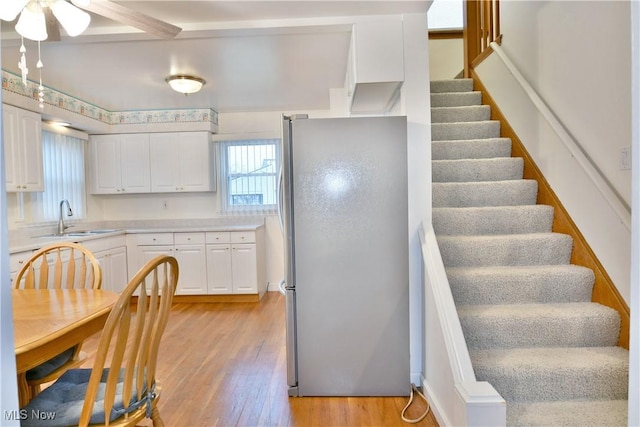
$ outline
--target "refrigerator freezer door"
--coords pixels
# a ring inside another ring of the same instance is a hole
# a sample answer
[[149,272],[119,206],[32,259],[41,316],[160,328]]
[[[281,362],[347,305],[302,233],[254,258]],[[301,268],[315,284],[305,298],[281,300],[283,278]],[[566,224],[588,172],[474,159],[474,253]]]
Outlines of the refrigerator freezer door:
[[409,351],[409,321],[406,117],[376,117],[370,118],[323,119],[297,120],[292,122],[293,224],[295,231],[295,263],[297,366],[298,391],[300,396],[403,396],[410,392]]
[[298,396],[297,385],[297,368],[296,351],[295,298],[295,291],[290,289],[285,292],[286,308],[286,340],[287,362],[287,382],[289,386],[289,396]]

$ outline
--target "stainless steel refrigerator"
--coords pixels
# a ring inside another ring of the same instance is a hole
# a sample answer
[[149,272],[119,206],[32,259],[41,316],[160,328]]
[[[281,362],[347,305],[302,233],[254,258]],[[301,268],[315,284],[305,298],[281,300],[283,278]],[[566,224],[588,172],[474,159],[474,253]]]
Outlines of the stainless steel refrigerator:
[[407,122],[404,116],[310,119],[305,116],[284,116],[283,120],[282,175],[280,208],[285,244],[286,337],[289,396],[407,396],[410,391],[409,337],[408,213],[407,202]]

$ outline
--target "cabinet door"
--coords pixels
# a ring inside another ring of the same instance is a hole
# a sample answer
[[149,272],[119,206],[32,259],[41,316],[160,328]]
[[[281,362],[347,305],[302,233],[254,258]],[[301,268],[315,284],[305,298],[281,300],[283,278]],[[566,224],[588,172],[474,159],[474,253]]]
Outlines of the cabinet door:
[[42,148],[41,118],[39,114],[17,108],[7,105],[3,105],[3,128],[5,163],[5,175],[6,191],[10,192],[25,191],[44,191]]
[[145,133],[141,134],[122,134],[120,140],[120,159],[122,188],[123,192],[136,193],[146,193],[150,192],[150,164],[149,141],[149,135]]
[[128,283],[127,270],[127,256],[126,247],[121,247],[103,251],[95,254],[101,265],[102,269],[102,289],[121,293]]
[[232,244],[232,273],[233,293],[258,293],[257,280],[257,269],[256,244]]
[[180,134],[180,154],[179,158],[180,166],[180,185],[181,191],[209,191],[214,189],[213,183],[212,162],[212,143],[208,132],[185,132]]
[[203,295],[207,293],[207,278],[205,245],[175,245],[174,255],[179,265],[179,277],[176,294],[183,295]]
[[232,271],[231,248],[229,244],[214,244],[206,246],[207,275],[208,281],[208,294],[230,294],[233,292],[232,281]]
[[179,133],[156,133],[150,135],[150,160],[151,192],[175,192],[180,191],[180,163],[179,159],[182,151],[179,145]]
[[19,131],[21,144],[20,162],[21,176],[23,191],[44,191],[42,145],[42,127],[40,114],[35,113],[19,109],[18,114]]
[[18,153],[17,149],[18,145],[18,129],[19,131],[17,109],[7,105],[3,105],[3,129],[4,145],[5,167],[5,180],[7,192],[21,191],[18,173],[17,157]]
[[[147,262],[160,255],[174,256],[173,245],[157,245],[155,246],[137,246],[138,252],[137,257],[138,265],[138,269],[142,268]],[[180,270],[179,275],[179,280],[181,279],[182,273]],[[147,292],[151,289],[147,286]]]
[[122,189],[120,155],[120,135],[93,135],[90,140],[92,156],[92,179],[93,183],[92,188],[94,194],[113,194],[120,193]]

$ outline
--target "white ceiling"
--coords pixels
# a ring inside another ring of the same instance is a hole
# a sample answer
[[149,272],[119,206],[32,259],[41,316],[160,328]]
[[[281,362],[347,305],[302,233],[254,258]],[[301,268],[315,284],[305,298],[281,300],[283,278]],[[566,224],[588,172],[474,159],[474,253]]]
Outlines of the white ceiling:
[[[211,0],[189,1],[154,1],[116,0],[121,4],[183,28],[182,32],[173,40],[162,40],[98,16],[92,16],[92,24],[84,34],[72,39],[63,34],[60,42],[42,42],[43,84],[111,111],[187,108],[211,108],[220,112],[309,109],[329,109],[329,88],[343,87],[350,35],[349,17],[370,15],[426,12],[430,1],[333,0],[315,1],[223,1]],[[13,23],[2,22],[2,69],[18,75],[19,41]],[[208,81],[201,92],[187,96],[172,91],[165,82],[167,75],[178,74],[194,74]],[[37,43],[25,39],[30,80],[36,80]]]

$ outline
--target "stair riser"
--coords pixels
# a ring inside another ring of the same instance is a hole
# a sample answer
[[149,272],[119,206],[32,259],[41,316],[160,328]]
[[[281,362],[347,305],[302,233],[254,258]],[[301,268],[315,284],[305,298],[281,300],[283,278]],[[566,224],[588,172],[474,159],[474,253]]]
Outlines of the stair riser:
[[511,140],[504,138],[497,138],[495,139],[474,140],[452,141],[436,141],[432,142],[432,160],[478,159],[483,158],[511,157]]
[[546,401],[569,400],[604,400],[627,399],[628,377],[628,367],[622,366],[609,369],[595,369],[584,372],[578,371],[561,373],[548,370],[544,371],[523,369],[517,372],[504,372],[486,371],[475,367],[477,381],[487,381],[493,385],[503,398],[509,401]]
[[531,238],[520,238],[516,236],[511,236],[504,238],[488,239],[478,239],[474,237],[448,238],[438,237],[438,242],[445,267],[480,266],[515,266],[540,265],[569,264],[573,243],[571,236],[554,234],[539,237],[534,234],[530,234]]
[[596,312],[575,313],[573,317],[564,313],[548,314],[548,316],[528,317],[521,315],[512,314],[499,317],[490,314],[472,313],[465,312],[461,309],[459,313],[461,323],[467,344],[472,349],[532,347],[596,347],[613,346],[617,344],[620,327],[620,319],[616,312],[612,310],[606,313]]
[[431,101],[431,107],[454,107],[476,105],[481,105],[482,101],[482,94],[479,92],[461,92],[459,93],[432,93],[430,97]]
[[552,206],[533,205],[532,206],[489,208],[433,208],[433,224],[436,234],[441,235],[491,235],[514,234],[536,233],[551,232],[554,214]]
[[463,269],[449,270],[447,274],[454,299],[457,305],[527,304],[534,303],[566,303],[591,301],[593,285],[595,277],[592,270],[575,266],[569,268],[557,269],[548,268],[545,272],[538,273],[508,274],[492,274],[467,272]]
[[536,203],[538,186],[536,181],[528,180],[517,180],[492,183],[432,183],[432,189],[433,207],[476,207],[499,206],[532,205]]
[[431,93],[461,92],[473,91],[473,79],[454,79],[452,80],[444,80],[430,81],[430,87]]
[[465,140],[491,138],[496,138],[500,137],[500,123],[497,121],[485,121],[481,122],[447,123],[434,123],[431,127],[431,131],[432,141]]
[[448,107],[432,108],[431,113],[431,123],[437,123],[469,122],[485,121],[490,119],[490,106],[465,106],[463,107]]
[[433,182],[469,182],[492,181],[517,180],[522,178],[524,165],[522,158],[506,158],[502,159],[459,160],[441,160],[432,162],[432,177]]

